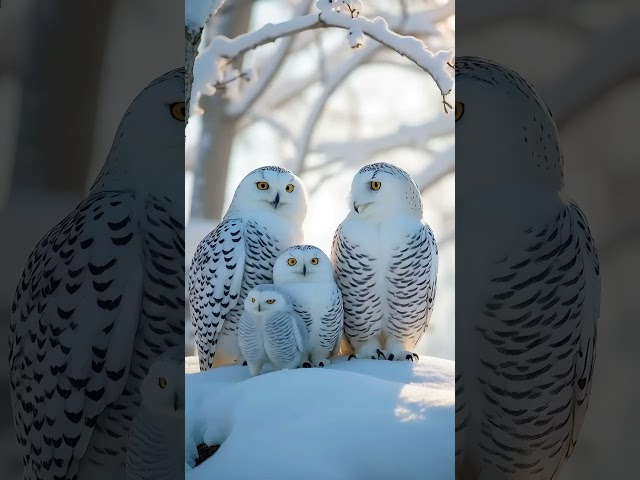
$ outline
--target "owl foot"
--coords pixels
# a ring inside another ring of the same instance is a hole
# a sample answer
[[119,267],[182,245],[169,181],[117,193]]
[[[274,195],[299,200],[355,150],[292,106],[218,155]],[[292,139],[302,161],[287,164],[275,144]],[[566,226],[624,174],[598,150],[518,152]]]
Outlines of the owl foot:
[[332,363],[331,362],[328,358],[319,357],[321,358],[317,358],[313,359],[313,366],[316,367],[321,367],[321,368]]
[[302,364],[303,369],[304,368],[311,368],[312,366],[313,365],[309,362],[307,361]]
[[380,351],[379,355],[376,351],[376,354],[364,353],[353,354],[349,355],[348,360],[351,360],[352,358],[363,359],[373,359],[375,360],[380,358],[380,354],[385,355]]
[[386,358],[391,361],[404,361],[408,360],[413,362],[419,360],[419,356],[415,353],[406,351],[401,351],[403,352],[389,353]]

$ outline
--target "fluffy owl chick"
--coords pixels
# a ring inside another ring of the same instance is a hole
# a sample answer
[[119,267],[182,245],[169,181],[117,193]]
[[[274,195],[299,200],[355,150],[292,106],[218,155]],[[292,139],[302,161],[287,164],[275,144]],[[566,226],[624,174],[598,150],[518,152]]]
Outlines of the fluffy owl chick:
[[272,284],[263,284],[250,290],[244,302],[244,311],[240,319],[238,336],[240,349],[247,363],[252,376],[258,375],[264,364],[270,363],[276,369],[291,369],[300,367],[303,357],[307,354],[309,341],[307,329],[303,321],[294,309],[292,298],[282,289]]
[[237,329],[248,291],[258,285],[272,282],[272,270],[276,259],[283,250],[303,240],[302,225],[307,211],[307,196],[301,180],[290,171],[279,167],[270,166],[256,169],[247,175],[238,186],[228,211],[220,224],[199,243],[190,267],[189,280],[189,298],[192,320],[196,328],[196,341],[201,371],[211,368],[216,360],[216,365],[243,361],[239,350]]
[[171,480],[182,477],[184,465],[183,450],[176,447],[177,439],[184,438],[184,347],[174,347],[160,356],[152,365],[141,385],[141,404],[130,428],[127,448],[126,463],[127,480]]
[[430,227],[422,220],[423,208],[419,189],[406,171],[386,163],[375,163],[364,167],[354,176],[351,188],[351,211],[337,229],[333,242],[332,255],[338,285],[342,293],[344,306],[344,334],[354,350],[357,358],[385,358],[391,360],[412,360],[418,356],[412,351],[428,326],[434,304],[438,263],[437,247]]
[[456,312],[456,478],[460,480],[551,480],[556,478],[573,450],[588,406],[594,366],[597,323],[600,311],[599,263],[585,214],[563,193],[563,162],[556,126],[547,105],[533,87],[516,72],[487,60],[473,57],[458,57],[456,61],[456,182],[470,188],[458,189],[462,197],[455,221],[463,229],[458,238],[456,262],[466,267],[456,291],[465,299]]
[[317,247],[309,245],[298,245],[285,250],[277,259],[273,271],[274,283],[287,292],[293,299],[295,311],[300,315],[307,327],[309,334],[309,358],[303,361],[303,366],[307,367],[316,366],[323,367],[331,363],[329,357],[339,348],[340,334],[343,324],[344,316],[342,298],[340,291],[335,281],[333,267],[327,255]]

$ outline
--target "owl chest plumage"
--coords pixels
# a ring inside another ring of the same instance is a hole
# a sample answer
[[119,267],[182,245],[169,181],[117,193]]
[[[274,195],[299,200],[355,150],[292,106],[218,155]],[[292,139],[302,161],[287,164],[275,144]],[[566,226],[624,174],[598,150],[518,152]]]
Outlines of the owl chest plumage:
[[403,217],[376,224],[370,224],[350,217],[341,225],[335,249],[337,281],[343,296],[346,335],[357,342],[366,340],[371,335],[393,336],[404,342],[416,342],[424,331],[435,295],[435,279],[437,272],[437,250],[429,228],[416,219]]

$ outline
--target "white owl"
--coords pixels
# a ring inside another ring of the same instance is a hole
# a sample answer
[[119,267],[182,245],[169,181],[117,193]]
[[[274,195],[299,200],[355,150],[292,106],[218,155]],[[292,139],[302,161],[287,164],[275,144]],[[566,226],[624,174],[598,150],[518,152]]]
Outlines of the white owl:
[[310,245],[298,245],[285,250],[276,261],[273,273],[274,283],[286,291],[292,297],[295,309],[306,324],[309,334],[309,351],[310,357],[303,362],[303,366],[307,367],[316,366],[323,367],[331,363],[329,357],[337,352],[344,319],[342,296],[335,281],[333,267],[327,255],[318,248]]
[[262,284],[250,290],[244,303],[244,310],[239,323],[239,347],[248,365],[251,376],[259,375],[264,364],[271,364],[275,370],[298,368],[308,351],[308,334],[305,324],[299,315],[294,311],[292,299],[284,290],[272,284]]
[[460,200],[455,217],[458,227],[456,262],[465,267],[456,288],[458,297],[464,299],[456,310],[456,478],[463,480],[550,480],[556,478],[573,450],[587,409],[595,360],[596,328],[600,310],[600,285],[598,259],[585,215],[563,194],[563,160],[553,117],[541,97],[522,76],[490,61],[472,57],[458,57],[455,62],[457,91],[456,112],[456,178]]
[[342,293],[344,306],[344,334],[356,353],[348,358],[385,358],[389,360],[412,360],[417,357],[413,350],[428,326],[434,303],[438,265],[437,247],[430,227],[422,220],[423,210],[420,192],[414,181],[404,170],[386,163],[375,163],[364,167],[354,176],[351,188],[351,211],[337,229],[333,242],[332,255],[338,285]]
[[127,433],[140,401],[140,384],[154,360],[169,347],[182,344],[184,332],[184,211],[182,178],[184,170],[184,67],[159,77],[137,96],[123,117],[103,169],[84,200],[40,241],[29,257],[15,294],[9,332],[11,397],[17,436],[23,450],[24,479],[81,478],[124,478]]
[[276,259],[283,250],[303,240],[302,226],[307,210],[307,195],[300,179],[288,170],[279,167],[269,166],[255,169],[243,179],[237,188],[230,206],[222,222],[200,242],[192,261],[189,274],[189,299],[193,323],[196,327],[196,341],[201,371],[211,368],[217,356],[216,365],[237,361],[243,363],[238,344],[237,329],[248,291],[258,285],[272,282],[272,270]]
[[185,405],[184,400],[184,347],[178,345],[164,353],[153,363],[141,385],[141,404],[129,430],[126,461],[126,480],[173,480],[184,476],[184,451],[176,446],[176,440],[184,436]]

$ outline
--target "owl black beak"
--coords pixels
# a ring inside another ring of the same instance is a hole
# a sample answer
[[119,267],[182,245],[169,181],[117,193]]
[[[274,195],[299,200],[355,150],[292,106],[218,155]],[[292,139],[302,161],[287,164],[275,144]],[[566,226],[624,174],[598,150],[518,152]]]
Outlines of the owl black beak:
[[280,199],[279,192],[278,192],[273,202],[270,203],[273,205],[274,209],[277,209],[280,203]]
[[302,272],[303,276],[306,276],[307,268],[306,270],[306,265],[304,265],[303,268]]

